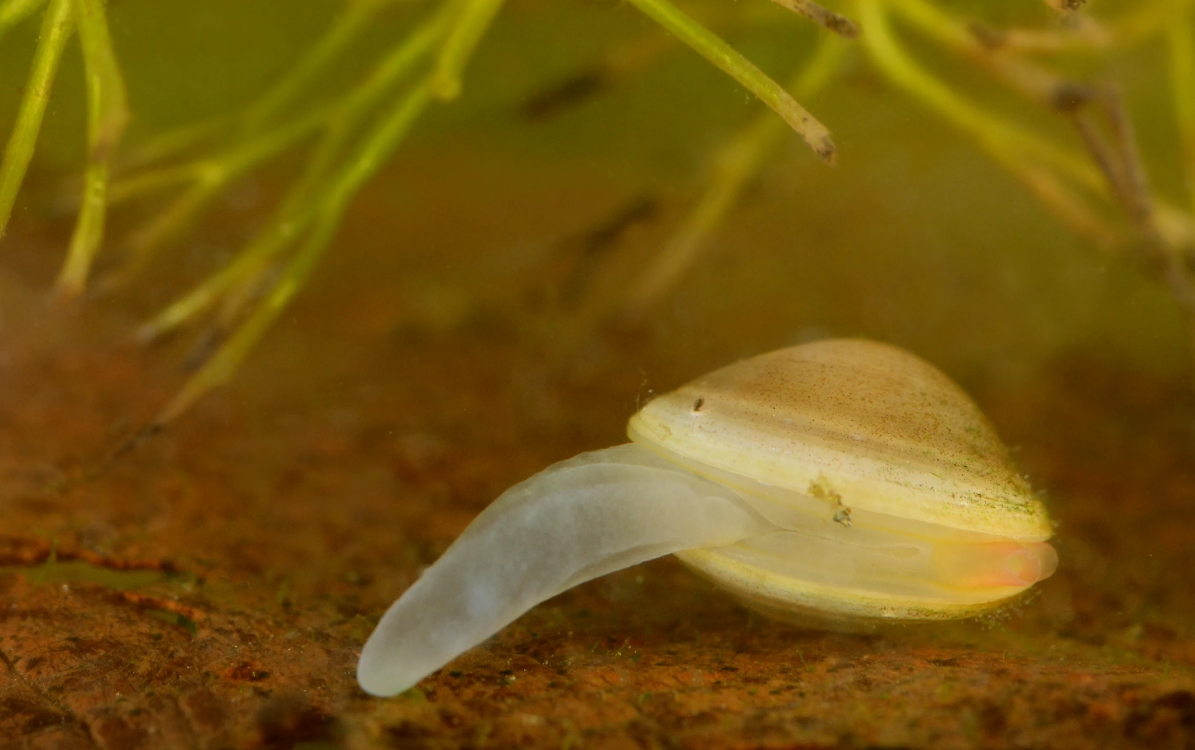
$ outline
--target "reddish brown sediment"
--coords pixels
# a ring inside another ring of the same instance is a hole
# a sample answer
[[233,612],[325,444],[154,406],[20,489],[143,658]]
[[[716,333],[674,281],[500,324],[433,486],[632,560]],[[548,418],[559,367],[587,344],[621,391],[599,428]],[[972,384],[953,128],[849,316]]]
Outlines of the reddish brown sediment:
[[[538,366],[515,341],[477,332],[367,346],[330,337],[318,349],[283,329],[232,387],[206,401],[191,416],[104,467],[108,450],[132,434],[178,380],[160,356],[145,357],[113,344],[126,321],[100,309],[89,319],[57,319],[42,308],[19,309],[39,297],[9,277],[5,321],[8,361],[0,376],[1,597],[0,734],[12,746],[280,747],[311,739],[347,746],[442,747],[676,746],[690,748],[885,746],[1181,746],[1195,734],[1195,595],[1186,583],[1195,569],[1195,465],[1190,459],[1191,398],[1182,386],[1082,352],[1062,357],[1039,380],[980,399],[1059,519],[1060,568],[1025,601],[989,621],[851,635],[803,631],[748,612],[670,559],[657,561],[590,583],[550,601],[396,700],[368,699],[354,683],[355,655],[381,612],[496,494],[536,468],[581,450],[617,441],[636,386],[632,350],[614,349],[602,378],[559,378],[549,386],[571,406],[566,414],[530,422],[510,373]],[[56,561],[84,563],[109,572],[157,571],[157,578],[120,591],[121,579],[54,581],[42,576],[53,549]],[[316,329],[377,314],[335,290],[322,292]],[[314,306],[295,313],[306,324]]]

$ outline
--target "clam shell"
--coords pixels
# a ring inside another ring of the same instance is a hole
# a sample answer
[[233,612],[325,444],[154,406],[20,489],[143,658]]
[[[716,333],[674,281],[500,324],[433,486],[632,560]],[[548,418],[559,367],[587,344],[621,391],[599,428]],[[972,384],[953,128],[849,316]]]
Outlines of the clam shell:
[[898,347],[866,340],[828,340],[778,350],[726,366],[649,402],[628,424],[629,437],[701,474],[733,484],[737,476],[750,485],[777,488],[858,512],[873,513],[926,526],[925,534],[973,533],[1029,542],[1047,540],[1053,533],[1046,510],[1016,470],[994,429],[966,393],[935,367]]
[[795,577],[781,575],[726,554],[730,549],[689,549],[674,554],[678,559],[722,588],[744,604],[770,617],[805,627],[850,632],[869,632],[882,624],[892,622],[953,620],[977,616],[989,612],[1024,592],[1026,587],[1010,587],[997,590],[985,590],[978,596],[957,598],[949,596],[920,596],[822,584]]

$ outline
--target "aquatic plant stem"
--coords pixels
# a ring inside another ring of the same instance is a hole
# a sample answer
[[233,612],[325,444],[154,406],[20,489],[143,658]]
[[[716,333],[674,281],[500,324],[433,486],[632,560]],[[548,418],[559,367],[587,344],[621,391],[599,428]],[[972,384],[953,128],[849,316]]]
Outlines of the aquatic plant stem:
[[[1102,172],[1091,160],[1058,145],[1049,143],[1006,122],[1002,125],[999,117],[955,97],[959,102],[980,112],[982,120],[1014,137],[1029,151],[1018,160],[1003,161],[1063,223],[1095,242],[1101,249],[1110,250],[1124,242],[1123,234],[1101,218],[1059,178],[1064,175],[1090,193],[1108,201],[1116,199]],[[1004,43],[1005,39],[998,33],[996,50],[984,45],[970,23],[951,16],[925,0],[897,0],[884,6],[948,49],[973,62],[997,79],[1053,111],[1069,114],[1068,109],[1077,106],[1077,98],[1094,96],[1094,87],[1069,81],[1053,72],[1019,56]],[[1163,239],[1172,247],[1190,246],[1195,252],[1195,215],[1154,199],[1156,227]],[[950,91],[912,63],[911,59],[892,44],[892,50],[903,57],[902,63],[914,74],[905,77],[923,91],[935,85],[949,96]],[[1174,6],[1179,15],[1190,14],[1191,0],[1175,0]],[[1090,46],[1104,46],[1108,42],[1101,31],[1094,39],[1082,39]],[[883,27],[884,43],[891,43],[890,31]],[[1190,87],[1179,87],[1179,92],[1195,90],[1195,83]],[[944,113],[957,124],[960,118]]]
[[48,0],[0,0],[0,38],[10,28],[36,12]]
[[65,261],[57,282],[57,293],[67,297],[79,296],[85,287],[91,263],[102,241],[108,188],[110,161],[128,120],[127,94],[111,42],[102,0],[73,0],[78,34],[83,53],[88,102],[87,125],[88,154],[80,212]]
[[627,0],[633,5],[672,33],[716,66],[734,78],[782,117],[827,164],[834,164],[837,152],[828,129],[799,104],[784,88],[713,33],[666,0]]
[[363,120],[385,96],[429,54],[446,30],[450,15],[446,12],[439,12],[408,35],[407,39],[378,65],[368,79],[341,102],[327,124],[327,129],[298,182],[289,192],[283,204],[247,248],[241,251],[233,262],[168,307],[139,329],[138,339],[150,341],[174,329],[208,309],[236,285],[250,283],[286,245],[305,232],[315,212],[312,204],[318,192],[331,182],[328,175],[336,160]]
[[446,9],[434,14],[408,35],[404,42],[393,50],[373,70],[366,80],[343,99],[335,109],[327,124],[325,133],[307,164],[303,174],[288,198],[289,204],[297,209],[299,204],[327,184],[329,171],[334,167],[336,160],[366,119],[398,84],[423,62],[448,30],[452,16]]
[[1129,47],[1138,44],[1160,32],[1164,32],[1174,19],[1184,16],[1195,0],[1156,0],[1151,3],[1130,3],[1131,10],[1109,24],[1108,28],[1118,46]]
[[890,4],[894,15],[898,15],[951,51],[971,61],[1016,90],[1045,106],[1054,107],[1060,96],[1064,96],[1067,87],[1082,88],[1046,68],[1017,55],[1014,51],[1000,49],[998,43],[985,44],[967,23],[948,14],[932,3],[925,0],[901,0]]
[[195,401],[214,387],[225,384],[244,358],[304,284],[339,226],[341,218],[352,197],[368,179],[372,177],[407,133],[430,100],[428,84],[421,84],[412,90],[369,136],[336,177],[318,206],[313,228],[304,243],[265,298],[233,336],[183,387],[180,392],[156,417],[155,425],[164,425],[188,409]]
[[1180,157],[1193,216],[1195,216],[1195,15],[1188,6],[1172,19],[1168,31],[1168,37],[1171,89],[1180,144]]
[[[258,136],[273,123],[279,113],[294,102],[299,95],[333,64],[372,18],[395,0],[354,0],[347,3],[345,12],[334,21],[328,30],[296,64],[275,84],[237,116],[220,116],[169,131],[152,139],[124,158],[121,166],[128,169],[160,161],[234,129],[238,140],[249,140]],[[171,186],[171,179],[152,180],[142,174],[124,181],[138,186],[133,192]],[[114,187],[112,199],[123,198],[125,194]]]
[[[1138,230],[1140,241],[1134,247],[1155,269],[1185,316],[1192,347],[1195,352],[1195,286],[1184,267],[1183,252],[1191,252],[1190,217],[1185,221],[1173,210],[1158,204],[1150,193],[1128,116],[1114,89],[1101,93],[1089,87],[1071,97],[1060,97],[1043,86],[1037,95],[1071,117],[1089,150],[1090,158],[1085,158],[1019,129],[957,95],[918,66],[898,46],[887,23],[884,7],[902,8],[915,23],[948,47],[967,54],[970,42],[957,24],[921,0],[858,0],[859,13],[867,33],[863,38],[878,67],[897,83],[978,140],[983,149],[1021,179],[1063,222],[1091,237],[1105,251],[1122,246],[1123,235],[1102,220],[1058,178],[1063,176],[1100,199],[1121,205]],[[1106,144],[1086,110],[1096,102],[1103,102],[1116,144]]]
[[31,71],[13,130],[0,163],[0,240],[3,239],[16,197],[33,153],[61,55],[74,26],[71,0],[51,0],[45,13]]
[[1110,86],[1100,93],[1100,99],[1109,127],[1111,143],[1105,142],[1091,122],[1089,112],[1078,110],[1074,118],[1084,139],[1108,181],[1110,189],[1140,233],[1140,253],[1156,270],[1178,304],[1187,323],[1192,365],[1195,365],[1195,276],[1184,262],[1183,251],[1191,248],[1170,243],[1159,226],[1155,203],[1138,147],[1133,125],[1118,89]]
[[359,133],[363,121],[409,72],[427,56],[447,29],[451,14],[442,10],[415,30],[376,67],[366,81],[349,94],[336,108],[314,153],[308,160],[302,176],[289,192],[283,206],[271,223],[266,241],[237,275],[229,279],[217,320],[217,326],[231,327],[247,305],[255,299],[260,280],[269,268],[269,259],[286,245],[286,235],[293,236],[310,224],[316,211],[313,205],[325,194],[338,158],[344,157],[344,150],[355,135]]
[[464,68],[484,34],[505,0],[463,0],[458,3],[459,7],[452,28],[439,53],[430,82],[432,94],[441,101],[450,101],[460,95]]
[[777,4],[802,16],[825,29],[849,39],[855,39],[859,33],[859,27],[851,19],[829,10],[811,0],[772,0]]
[[328,30],[283,78],[249,107],[242,118],[238,128],[242,136],[255,133],[270,122],[291,103],[320,75],[339,59],[340,55],[357,36],[370,20],[394,0],[355,0],[346,4],[345,11],[337,17]]
[[973,138],[989,155],[1019,178],[1064,223],[1093,240],[1102,249],[1109,250],[1120,243],[1115,231],[1058,177],[1063,174],[1074,184],[1095,195],[1108,200],[1111,196],[1108,185],[1099,169],[1088,159],[1064,146],[1044,140],[961,97],[916,64],[897,44],[890,28],[883,0],[858,0],[860,19],[866,32],[860,38],[879,70],[897,85]]
[[[783,121],[765,111],[736,135],[714,158],[712,175],[704,193],[673,235],[632,284],[624,304],[623,317],[629,320],[641,320],[675,285],[707,245],[709,235],[738,202],[744,190],[788,131]],[[797,97],[806,98],[814,95],[829,83],[846,58],[849,44],[834,35],[824,35],[811,60],[801,67],[790,88]]]
[[890,4],[887,0],[858,0],[860,16],[867,32],[860,38],[879,69],[898,85],[961,129],[973,135],[988,152],[1003,163],[1026,159],[1055,168],[1089,191],[1107,196],[1107,187],[1099,170],[1084,156],[1063,145],[1046,141],[965,99],[916,64],[897,43],[892,33],[885,10]]
[[1056,11],[1060,13],[1067,13],[1079,10],[1085,4],[1086,0],[1043,0],[1044,4]]
[[[289,75],[249,110],[241,131],[241,138],[251,140],[221,156],[197,161],[191,167],[173,167],[148,173],[118,183],[113,187],[118,200],[179,182],[194,180],[195,184],[148,224],[136,232],[128,243],[129,260],[120,273],[112,278],[109,288],[123,284],[140,271],[164,243],[181,231],[200,210],[231,181],[262,161],[287,148],[326,122],[331,114],[344,106],[344,102],[310,112],[301,118],[294,118],[272,131],[261,133],[260,125],[266,122],[332,61],[357,32],[388,0],[366,0],[349,12],[347,20],[338,21],[293,74]],[[184,147],[188,143],[185,137],[170,146]],[[351,102],[354,94],[350,93],[345,101]],[[416,38],[422,39],[427,35],[416,33]]]
[[202,162],[190,162],[169,167],[151,170],[129,177],[117,179],[110,185],[108,198],[109,205],[113,206],[163,190],[184,185],[196,179]]
[[[231,119],[227,116],[216,116],[202,121],[182,126],[151,138],[144,143],[122,152],[116,166],[119,172],[124,173],[164,160],[223,134],[230,128]],[[114,185],[113,196],[116,193]]]
[[[263,134],[250,142],[215,157],[200,160],[184,168],[189,172],[188,181],[193,183],[165,209],[132,234],[126,244],[126,257],[123,265],[98,283],[98,291],[107,294],[127,284],[149,264],[160,248],[185,229],[207,203],[230,183],[261,162],[279,153],[315,131],[328,118],[328,109],[322,108],[288,121],[277,129]],[[179,176],[174,167],[153,178],[163,183],[169,183]],[[131,188],[122,181],[113,186],[123,197]],[[152,184],[149,179],[152,174],[142,176],[141,190]]]

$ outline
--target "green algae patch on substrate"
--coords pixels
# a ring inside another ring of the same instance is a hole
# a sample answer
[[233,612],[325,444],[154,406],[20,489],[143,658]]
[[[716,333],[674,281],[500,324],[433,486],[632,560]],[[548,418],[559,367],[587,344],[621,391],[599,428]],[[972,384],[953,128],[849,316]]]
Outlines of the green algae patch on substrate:
[[190,574],[150,568],[123,569],[94,564],[83,560],[58,561],[53,555],[47,561],[35,566],[0,566],[0,576],[6,573],[20,575],[31,585],[61,585],[92,584],[111,590],[130,603],[138,606],[146,616],[185,630],[193,637],[197,636],[198,629],[194,619],[181,612],[172,611],[168,608],[152,607],[153,603],[159,600],[133,592],[168,582],[174,582],[189,586],[196,578]]
[[188,632],[193,638],[197,636],[198,630],[196,623],[191,619],[183,614],[161,609],[149,609],[144,612],[148,617],[182,629]]
[[145,588],[157,583],[189,577],[166,571],[149,569],[116,569],[93,564],[80,560],[58,561],[52,559],[34,567],[14,566],[0,566],[0,573],[15,573],[21,575],[31,584],[58,584],[93,583],[117,591],[128,591]]

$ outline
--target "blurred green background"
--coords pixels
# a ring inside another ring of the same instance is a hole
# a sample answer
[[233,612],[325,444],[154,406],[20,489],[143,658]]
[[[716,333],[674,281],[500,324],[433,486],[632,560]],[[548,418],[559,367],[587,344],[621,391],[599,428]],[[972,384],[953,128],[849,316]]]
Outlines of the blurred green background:
[[[831,86],[804,104],[829,126],[841,151],[836,168],[825,167],[791,134],[710,241],[710,249],[650,318],[652,355],[700,365],[820,336],[870,336],[907,346],[971,384],[1022,379],[1058,352],[1081,347],[1174,375],[1188,366],[1181,320],[1163,288],[1130,263],[1111,261],[1057,223],[1020,185],[961,134],[889,85],[860,54]],[[567,245],[641,199],[654,209],[604,251],[586,290],[598,310],[668,236],[709,177],[708,156],[761,108],[735,83],[628,6],[616,3],[519,0],[507,4],[469,67],[461,99],[432,107],[383,173],[359,196],[314,283],[360,283],[393,300],[393,327],[445,334],[480,316],[506,320],[518,336],[570,337],[571,310],[528,305],[542,276]],[[108,4],[112,34],[127,80],[133,114],[125,149],[169,129],[242,107],[296,61],[342,8],[339,2],[225,1],[185,4],[126,0]],[[52,199],[81,167],[84,95],[78,45],[69,46],[2,261],[48,288],[57,261],[46,249],[22,253],[21,222],[68,228],[70,216]],[[154,275],[115,303],[143,315],[221,264],[249,235],[304,157],[293,151],[241,182],[186,239],[167,250]],[[1182,203],[1161,46],[1153,44],[1066,67],[1117,80],[1127,95],[1154,186]],[[820,30],[770,3],[705,3],[685,5],[778,81],[810,54]],[[928,45],[912,48],[961,90],[1009,106],[1028,122],[1073,141],[1065,121],[1020,103]],[[8,131],[27,73],[39,22],[28,19],[0,43],[0,130]],[[405,30],[412,11],[402,2],[383,15],[324,84],[324,92],[348,85]],[[544,117],[526,117],[526,102],[621,55],[642,58],[593,93]],[[996,21],[1042,24],[1049,11],[1029,1],[943,4],[952,11]],[[118,244],[121,231],[156,205],[151,201],[114,212],[106,247]],[[563,351],[589,352],[602,326],[589,326]]]

